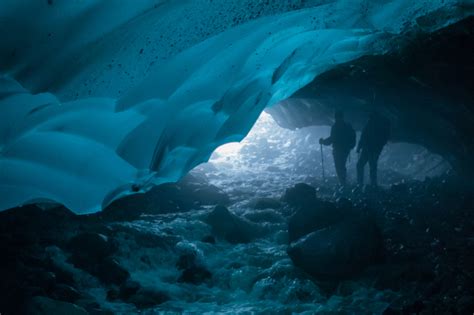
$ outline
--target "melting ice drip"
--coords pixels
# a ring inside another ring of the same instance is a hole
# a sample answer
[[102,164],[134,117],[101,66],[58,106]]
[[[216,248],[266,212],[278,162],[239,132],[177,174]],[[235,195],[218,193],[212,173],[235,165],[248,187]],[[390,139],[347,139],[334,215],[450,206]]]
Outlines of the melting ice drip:
[[28,1],[5,0],[0,3],[0,29],[3,37],[0,47],[0,210],[28,203],[47,200],[61,203],[79,214],[98,211],[115,199],[130,193],[147,190],[153,185],[177,180],[200,162],[207,160],[214,149],[224,143],[242,140],[264,108],[288,97],[324,70],[367,54],[383,53],[390,50],[394,39],[413,29],[430,31],[454,22],[471,13],[465,1],[402,0],[384,1],[351,0],[347,1],[290,1],[286,4],[252,5],[252,1],[129,1]]

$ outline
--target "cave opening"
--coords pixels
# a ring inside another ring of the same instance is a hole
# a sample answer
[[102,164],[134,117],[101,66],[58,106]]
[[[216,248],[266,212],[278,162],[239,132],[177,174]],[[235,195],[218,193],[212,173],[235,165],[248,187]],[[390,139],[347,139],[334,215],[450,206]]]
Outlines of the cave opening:
[[[238,182],[247,182],[249,191],[262,195],[278,196],[289,186],[302,182],[310,183],[316,186],[337,187],[338,183],[332,153],[332,148],[327,146],[321,147],[318,139],[328,137],[330,133],[330,126],[313,126],[291,129],[280,126],[270,114],[264,110],[246,137],[240,142],[233,142],[218,147],[211,156],[208,162],[200,165],[190,172],[200,173],[212,179],[211,182],[217,186],[228,190]],[[437,177],[448,174],[452,171],[449,162],[439,155],[432,152],[420,145],[400,142],[390,142],[383,150],[379,160],[380,186],[385,187],[411,181],[422,181],[431,177]],[[349,188],[356,186],[356,164],[359,156],[354,148],[350,153],[347,162]],[[252,185],[252,183],[264,182],[267,186]],[[367,166],[364,176],[368,177],[369,170]],[[357,131],[357,139],[360,139],[360,131]]]

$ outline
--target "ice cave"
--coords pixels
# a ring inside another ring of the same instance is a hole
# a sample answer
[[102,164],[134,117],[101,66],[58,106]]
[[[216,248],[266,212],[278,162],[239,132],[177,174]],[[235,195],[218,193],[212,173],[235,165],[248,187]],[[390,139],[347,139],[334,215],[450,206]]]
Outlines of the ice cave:
[[0,314],[474,314],[474,308],[474,29],[474,0],[1,0],[0,5],[0,252]]

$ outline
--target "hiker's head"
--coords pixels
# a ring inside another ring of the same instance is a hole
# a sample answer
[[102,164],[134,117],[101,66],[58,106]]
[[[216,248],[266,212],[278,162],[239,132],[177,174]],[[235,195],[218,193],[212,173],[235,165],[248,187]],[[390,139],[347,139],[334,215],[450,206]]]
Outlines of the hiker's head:
[[335,112],[335,121],[338,122],[338,121],[341,122],[344,120],[344,115],[343,111],[339,110]]

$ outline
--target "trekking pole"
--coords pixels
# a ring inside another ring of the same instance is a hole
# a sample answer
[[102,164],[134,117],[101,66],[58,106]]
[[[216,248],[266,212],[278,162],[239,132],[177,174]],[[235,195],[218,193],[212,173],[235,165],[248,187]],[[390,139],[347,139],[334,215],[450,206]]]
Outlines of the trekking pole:
[[325,180],[325,176],[324,159],[323,150],[323,146],[324,145],[320,144],[321,159],[322,171],[322,176],[324,182]]

